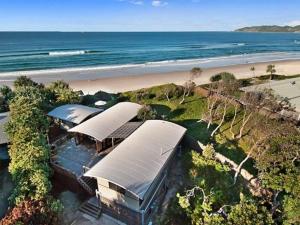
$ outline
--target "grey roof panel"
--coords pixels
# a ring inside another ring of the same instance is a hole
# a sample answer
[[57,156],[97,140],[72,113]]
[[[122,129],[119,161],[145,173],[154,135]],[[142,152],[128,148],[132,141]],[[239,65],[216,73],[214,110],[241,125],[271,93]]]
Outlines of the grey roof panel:
[[106,110],[100,114],[68,130],[70,132],[75,132],[84,134],[92,137],[100,141],[102,141],[107,138],[114,132],[122,126],[132,119],[137,116],[138,112],[142,107],[141,105],[135,103],[127,102],[122,102],[117,104]]
[[142,200],[153,182],[160,172],[178,144],[186,132],[185,128],[170,122],[158,120],[148,120],[118,146],[113,151],[100,161],[85,174],[85,176],[100,178],[105,179],[124,188]]
[[79,124],[83,121],[88,117],[101,112],[104,110],[102,109],[94,108],[82,105],[76,104],[67,104],[58,107],[49,112],[48,115],[54,118],[57,118],[65,121],[74,123],[75,124]]
[[128,122],[122,126],[118,129],[108,136],[108,138],[119,138],[124,139],[131,135],[135,130],[143,124],[143,122]]

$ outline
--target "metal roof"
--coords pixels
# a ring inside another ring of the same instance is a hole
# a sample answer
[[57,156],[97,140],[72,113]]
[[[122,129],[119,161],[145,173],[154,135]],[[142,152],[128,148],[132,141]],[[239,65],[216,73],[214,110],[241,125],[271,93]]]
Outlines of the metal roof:
[[8,143],[8,137],[4,130],[4,126],[6,122],[8,122],[9,117],[9,113],[7,112],[5,113],[0,113],[0,144],[4,144]]
[[108,136],[108,138],[119,138],[124,139],[131,135],[135,130],[143,124],[143,122],[129,122],[125,124]]
[[137,116],[138,112],[142,107],[141,105],[135,103],[127,102],[121,102],[106,110],[102,113],[68,130],[70,132],[75,132],[84,134],[92,137],[100,141],[102,141],[108,137],[122,126],[132,119]]
[[141,199],[143,199],[155,179],[159,174],[186,132],[185,128],[170,122],[158,120],[148,120],[118,146],[109,154],[104,159],[100,160],[97,164],[84,174],[86,176],[105,179],[125,189]]
[[74,123],[75,124],[79,124],[83,121],[88,117],[103,111],[103,109],[94,108],[85,106],[84,105],[74,104],[67,104],[58,107],[48,113],[48,115],[54,118],[57,118],[65,121]]
[[296,111],[300,112],[300,78],[293,78],[291,79],[287,79],[278,81],[276,80],[261,84],[257,85],[250,86],[248,87],[242,88],[243,91],[253,91],[267,89],[272,89],[275,93],[275,94],[279,95],[284,98],[287,98],[291,104],[295,107]]

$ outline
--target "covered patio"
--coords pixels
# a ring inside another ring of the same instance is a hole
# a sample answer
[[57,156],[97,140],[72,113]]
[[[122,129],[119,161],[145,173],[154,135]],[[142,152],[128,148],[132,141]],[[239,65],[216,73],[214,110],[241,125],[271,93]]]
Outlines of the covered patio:
[[121,102],[108,109],[102,113],[68,130],[69,132],[73,133],[75,138],[78,145],[83,144],[94,144],[95,148],[98,153],[105,151],[110,148],[112,148],[126,138],[138,128],[142,123],[133,121],[132,120],[137,116],[138,112],[142,106],[138,104],[134,103],[126,102]]

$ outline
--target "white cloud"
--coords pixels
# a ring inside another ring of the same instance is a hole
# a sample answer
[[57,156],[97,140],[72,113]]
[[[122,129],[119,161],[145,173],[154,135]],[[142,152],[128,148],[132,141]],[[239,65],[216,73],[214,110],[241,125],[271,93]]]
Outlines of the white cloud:
[[295,26],[300,25],[300,20],[293,20],[295,21],[291,21],[285,24],[286,25],[291,26]]
[[133,0],[129,2],[136,5],[143,5],[144,2],[140,0]]
[[131,4],[138,5],[143,5],[144,3],[144,1],[142,0],[118,0],[121,2],[127,2]]
[[152,6],[156,7],[160,7],[168,5],[168,2],[160,0],[153,0],[152,2]]

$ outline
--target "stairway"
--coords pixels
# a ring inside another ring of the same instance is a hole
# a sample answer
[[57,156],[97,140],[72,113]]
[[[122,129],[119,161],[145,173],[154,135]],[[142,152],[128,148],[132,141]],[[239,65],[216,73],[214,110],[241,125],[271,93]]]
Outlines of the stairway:
[[97,188],[97,183],[96,179],[89,177],[81,176],[80,175],[77,179],[80,185],[91,195],[95,195],[95,192]]
[[93,197],[88,201],[82,204],[80,208],[79,209],[80,212],[84,213],[93,217],[97,219],[99,219],[99,218],[101,214],[101,208],[97,203],[96,197]]

